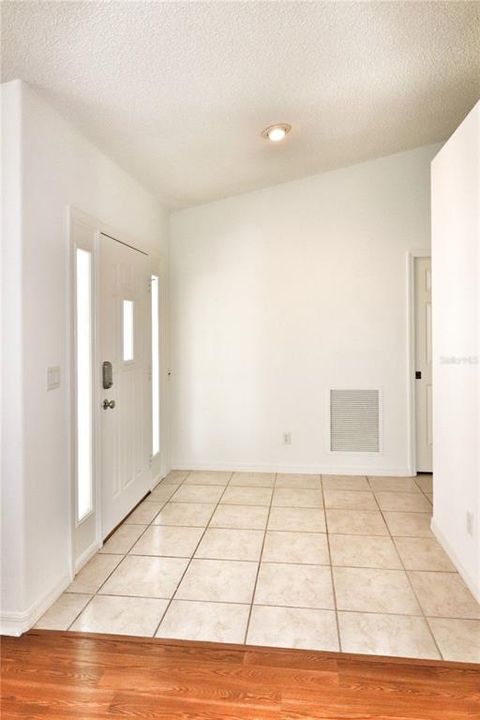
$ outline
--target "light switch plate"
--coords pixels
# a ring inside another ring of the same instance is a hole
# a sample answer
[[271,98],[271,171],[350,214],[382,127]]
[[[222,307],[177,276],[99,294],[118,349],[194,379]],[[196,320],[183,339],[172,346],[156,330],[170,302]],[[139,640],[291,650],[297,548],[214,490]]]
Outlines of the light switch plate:
[[60,387],[60,367],[58,366],[47,367],[47,390],[49,391]]

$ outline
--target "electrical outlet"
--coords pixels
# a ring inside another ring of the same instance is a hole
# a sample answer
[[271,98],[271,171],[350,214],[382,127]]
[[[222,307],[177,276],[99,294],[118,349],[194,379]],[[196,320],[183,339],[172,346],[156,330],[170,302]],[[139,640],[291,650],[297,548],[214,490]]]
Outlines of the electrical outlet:
[[472,536],[474,535],[474,515],[471,511],[467,511],[466,516],[466,529],[468,534]]
[[285,432],[287,433],[283,433],[283,444],[286,445],[291,445],[292,443],[292,437],[290,432]]

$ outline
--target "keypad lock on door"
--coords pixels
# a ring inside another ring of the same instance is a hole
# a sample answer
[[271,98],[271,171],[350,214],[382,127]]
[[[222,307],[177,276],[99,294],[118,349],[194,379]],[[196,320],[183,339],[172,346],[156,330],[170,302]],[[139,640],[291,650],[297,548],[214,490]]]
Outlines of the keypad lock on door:
[[104,361],[102,365],[102,383],[104,389],[110,389],[113,385],[113,374],[112,363],[109,361]]

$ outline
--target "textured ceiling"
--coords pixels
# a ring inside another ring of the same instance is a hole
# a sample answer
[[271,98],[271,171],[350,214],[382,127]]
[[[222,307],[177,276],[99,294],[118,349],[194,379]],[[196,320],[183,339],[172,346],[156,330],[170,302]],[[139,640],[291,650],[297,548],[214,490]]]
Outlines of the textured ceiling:
[[[173,207],[192,205],[444,139],[453,131],[480,95],[480,3],[472,2],[46,2],[2,2],[2,80],[20,78],[38,87],[44,96],[79,129],[154,192],[165,205]],[[284,145],[270,145],[259,136],[265,126],[280,120],[294,126]]]

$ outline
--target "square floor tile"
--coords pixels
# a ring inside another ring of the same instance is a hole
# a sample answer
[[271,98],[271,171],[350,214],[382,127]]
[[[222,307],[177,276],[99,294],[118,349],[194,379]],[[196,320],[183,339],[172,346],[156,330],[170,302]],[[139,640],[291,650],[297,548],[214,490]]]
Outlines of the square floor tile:
[[369,481],[372,489],[376,492],[388,491],[405,493],[403,492],[411,492],[418,493],[419,489],[415,481],[417,478],[407,477],[375,477],[369,476]]
[[370,511],[331,509],[326,510],[328,533],[359,535],[374,535],[387,536],[389,533],[381,514],[380,511]]
[[278,562],[304,564],[329,565],[330,561],[326,534],[319,533],[297,532],[286,532],[268,531],[266,534],[262,560],[268,562]]
[[268,524],[268,530],[311,532],[326,532],[325,515],[323,509],[313,508],[296,508],[272,507],[270,513]]
[[121,595],[143,597],[163,598],[168,599],[172,597],[188,564],[189,559],[157,557],[127,556],[118,567],[101,589],[99,594]]
[[431,633],[425,620],[421,617],[385,614],[346,612],[338,612],[340,634],[343,652],[432,659],[441,659]]
[[412,512],[385,512],[384,517],[391,534],[396,537],[426,537],[433,538],[434,536],[431,530],[431,514]]
[[425,493],[433,493],[433,475],[423,475],[419,474],[415,479],[417,486]]
[[353,491],[343,490],[327,490],[325,492],[325,506],[327,509],[332,508],[358,510],[377,510],[378,507],[372,492]]
[[241,604],[173,600],[155,637],[226,643],[243,643],[249,616],[250,606]]
[[427,618],[436,641],[445,660],[465,662],[480,663],[480,620],[433,618]]
[[402,564],[393,542],[389,537],[375,536],[341,535],[330,534],[329,537],[332,565],[351,567],[402,569]]
[[146,598],[118,597],[96,595],[72,626],[71,630],[85,632],[106,633],[136,636],[153,637],[157,627],[168,604],[168,600]]
[[395,541],[396,546],[402,560],[405,568],[409,570],[439,571],[456,572],[455,568],[443,549],[435,538],[413,538],[407,537],[403,538],[399,537]]
[[266,506],[270,505],[272,493],[272,489],[260,487],[251,487],[229,486],[226,490],[221,500],[221,504],[255,505],[260,506]]
[[278,474],[276,477],[276,482],[275,484],[276,488],[308,489],[322,489],[322,481],[320,475],[298,474]]
[[123,558],[123,555],[107,554],[99,554],[97,553],[79,572],[65,592],[94,594],[101,586]]
[[184,482],[184,486],[195,485],[199,485],[226,486],[228,483],[232,474],[231,472],[207,471],[192,471]]
[[231,487],[232,486],[263,487],[272,488],[274,484],[275,477],[274,473],[260,473],[238,472],[234,472],[230,482]]
[[322,491],[317,489],[276,488],[273,495],[272,505],[275,507],[296,507],[300,508],[304,507],[323,508],[323,498]]
[[163,506],[163,504],[155,503],[151,501],[145,501],[140,505],[125,519],[123,524],[128,524],[147,525],[151,523]]
[[150,502],[159,504],[163,504],[169,500],[180,485],[175,484],[171,483],[173,484],[160,485],[153,489],[151,493],[145,498],[145,502]]
[[426,616],[465,619],[480,619],[480,607],[459,575],[455,573],[435,572],[420,572],[414,571],[409,573],[416,594]]
[[421,611],[411,587],[406,573],[402,570],[333,567],[333,573],[338,610],[347,610],[363,612],[385,613],[411,615],[420,615]]
[[367,480],[366,476],[361,476],[323,475],[322,477],[324,489],[333,490],[362,491],[370,491],[370,486]]
[[330,568],[325,566],[285,564],[275,563],[262,563],[260,568],[255,595],[254,603],[260,605],[289,606],[311,608],[334,609],[333,591]]
[[253,606],[247,639],[248,644],[256,645],[331,651],[339,651],[339,646],[335,612],[330,610],[310,609],[287,607]]
[[378,503],[382,511],[390,511],[419,512],[424,513],[431,512],[431,505],[421,492],[416,493],[384,492],[375,492]]
[[173,526],[202,527],[206,527],[216,506],[214,503],[179,503],[171,502],[164,506],[153,522],[154,525]]
[[70,626],[92,597],[90,594],[83,594],[67,593],[60,596],[57,600],[42,616],[38,621],[35,626],[37,628],[53,630],[66,630]]
[[264,530],[266,526],[268,517],[269,510],[268,506],[258,506],[226,505],[220,504],[217,508],[210,523],[210,527]]
[[160,556],[181,557],[188,558],[192,556],[197,546],[204,531],[203,528],[189,527],[179,527],[156,525],[149,527],[134,546],[130,552],[131,555]]
[[203,503],[217,503],[224,492],[224,486],[210,486],[206,485],[202,486],[198,485],[182,485],[174,494],[171,499],[172,502]]
[[190,472],[191,471],[177,470],[171,470],[165,478],[160,483],[167,484],[173,483],[175,484],[182,483],[186,479]]
[[249,562],[218,560],[196,559],[192,560],[176,594],[175,599],[199,600],[223,602],[250,603],[252,598],[257,573],[258,563],[254,562]]
[[195,554],[196,558],[255,561],[259,561],[264,536],[264,532],[259,530],[228,529],[208,528]]
[[122,525],[112,534],[99,551],[102,554],[125,554],[129,551],[140,536],[147,528],[147,525],[126,525]]

